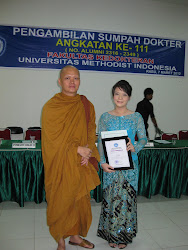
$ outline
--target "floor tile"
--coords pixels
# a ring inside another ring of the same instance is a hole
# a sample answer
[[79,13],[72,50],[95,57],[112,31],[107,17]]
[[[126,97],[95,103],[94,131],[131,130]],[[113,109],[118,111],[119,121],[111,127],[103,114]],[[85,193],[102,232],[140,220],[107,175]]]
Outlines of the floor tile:
[[[107,242],[106,241],[103,243],[96,243],[95,245],[95,249],[100,250],[107,250],[114,249],[114,250],[119,248],[110,248]],[[78,249],[81,250],[80,246]]]
[[47,237],[51,237],[50,233],[49,232],[49,227],[47,226],[46,209],[42,208],[43,209],[35,209],[35,223],[34,227],[35,231],[35,238]]
[[[133,243],[128,245],[127,249],[142,250],[183,250],[188,249],[188,196],[183,196],[179,199],[169,199],[159,194],[148,199],[146,197],[138,196],[138,232],[136,238],[133,239]],[[46,221],[46,209],[47,205],[45,201],[37,205],[33,202],[25,202],[23,209],[16,202],[2,202],[0,205],[0,250],[57,250],[57,244],[50,234]],[[95,250],[102,250],[111,249],[106,241],[100,238],[96,235],[98,226],[99,218],[101,210],[101,203],[97,203],[93,200],[91,200],[93,218],[91,227],[86,238],[95,244]],[[69,239],[66,239],[66,250],[81,250],[82,248],[67,244]]]
[[164,202],[158,202],[153,205],[159,210],[165,214],[167,214],[169,212],[181,212],[186,210],[186,207],[183,205],[184,204],[176,201],[169,201],[171,200]]
[[175,212],[167,213],[168,218],[172,220],[175,224],[179,225],[188,226],[188,209],[187,211]]
[[166,250],[187,250],[188,248],[188,246],[179,246],[181,247],[175,246],[177,247],[167,248],[163,249]]
[[19,239],[30,238],[34,238],[34,216],[29,216],[33,213],[34,215],[34,209],[33,211],[23,210],[22,211],[18,210],[14,210],[10,209],[12,210],[3,210],[2,214],[0,217],[0,240],[11,239]]
[[140,220],[137,221],[138,225],[138,231],[145,230],[141,223],[138,221]]
[[23,218],[27,217],[25,218],[33,218],[34,220],[34,209],[26,208],[21,208],[11,209],[5,208],[7,209],[3,209],[3,210],[0,217],[0,221],[1,221],[7,218],[7,217],[11,217],[10,220],[13,216],[15,218],[13,219],[19,218],[20,220],[21,216]]
[[157,250],[161,249],[161,248],[151,236],[146,230],[141,230],[143,231],[139,231],[136,236],[133,240],[133,243],[128,245],[128,249],[149,250]]
[[184,208],[188,209],[188,199],[184,199],[186,200],[180,200],[179,202]]
[[179,227],[183,232],[187,233],[188,236],[188,226],[179,226]]
[[0,249],[3,250],[35,250],[34,245],[34,238],[32,239],[26,239],[4,240],[0,240]]
[[150,202],[148,203],[138,203],[137,208],[138,217],[143,214],[147,214],[158,213],[161,211],[156,207],[155,203],[151,202],[153,203]]
[[188,237],[187,233],[183,232],[178,226],[175,225],[170,228],[154,229],[148,230],[148,232],[151,236],[157,243],[160,247],[164,248],[182,246],[188,246]]
[[155,229],[168,228],[174,225],[174,223],[166,216],[162,213],[158,212],[159,213],[151,213],[149,214],[145,213],[138,217],[138,221],[140,222],[144,229]]
[[43,237],[39,238],[35,238],[35,250],[56,250],[57,248],[57,244],[53,238],[51,237]]
[[0,204],[0,217],[2,212],[3,207],[1,203]]

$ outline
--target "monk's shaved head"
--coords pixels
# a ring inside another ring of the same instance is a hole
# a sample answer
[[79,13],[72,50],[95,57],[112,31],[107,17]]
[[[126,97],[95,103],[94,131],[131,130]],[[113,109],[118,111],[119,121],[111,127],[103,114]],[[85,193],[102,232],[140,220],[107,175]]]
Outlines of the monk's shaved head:
[[62,93],[69,96],[75,96],[77,93],[80,83],[80,76],[79,71],[76,67],[69,65],[62,68],[61,72],[60,70],[60,75],[58,81],[58,82],[62,89]]
[[68,66],[63,67],[60,72],[60,79],[64,73],[65,73],[67,69],[75,69],[78,73],[80,77],[80,74],[79,70],[75,67],[71,65],[66,65]]

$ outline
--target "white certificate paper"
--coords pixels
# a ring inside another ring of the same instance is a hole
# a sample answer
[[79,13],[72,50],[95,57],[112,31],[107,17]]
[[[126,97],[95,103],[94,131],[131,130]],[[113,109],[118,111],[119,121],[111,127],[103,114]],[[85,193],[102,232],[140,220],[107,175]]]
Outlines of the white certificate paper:
[[107,152],[109,164],[111,166],[114,168],[124,168],[122,167],[130,168],[130,163],[128,154],[126,144],[126,140],[124,139],[120,139],[116,140],[113,140],[105,141],[106,152]]
[[101,133],[101,137],[102,139],[116,137],[127,136],[127,130],[117,130],[113,131],[102,131]]

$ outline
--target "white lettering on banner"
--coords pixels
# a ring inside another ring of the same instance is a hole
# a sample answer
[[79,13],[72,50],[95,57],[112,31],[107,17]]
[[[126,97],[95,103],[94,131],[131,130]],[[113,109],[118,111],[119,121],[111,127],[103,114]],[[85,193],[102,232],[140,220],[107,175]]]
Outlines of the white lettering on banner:
[[98,35],[98,40],[101,41],[106,41],[119,42],[123,43],[123,42],[135,44],[140,44],[141,38],[139,37],[135,37],[123,35],[110,34],[106,34],[100,33]]
[[21,63],[36,64],[34,63],[41,64],[39,63],[46,64],[64,64],[75,65],[79,65],[79,60],[64,59],[60,59],[54,58],[56,59],[48,58],[40,58],[24,57],[18,57],[18,62]]
[[[95,33],[93,32],[84,32],[63,30],[51,29],[34,28],[18,27],[13,27],[13,35],[30,36],[38,37],[51,38],[59,38],[72,39],[76,39],[95,40]],[[160,46],[165,47],[178,48],[182,48],[182,42],[180,41],[173,40],[169,39],[151,38],[142,38],[138,36],[123,35],[117,34],[103,33],[99,33],[97,39],[99,40],[94,42],[98,43],[103,41],[110,42],[123,43],[140,44],[142,43],[141,38],[143,41],[144,45]]]
[[38,37],[53,38],[57,38],[55,37],[61,38],[80,39],[94,40],[95,38],[95,33],[93,32],[82,32],[80,33],[76,31],[67,31],[61,30],[49,29],[33,28],[27,28],[13,27],[13,35],[30,36]]
[[167,47],[171,47],[182,48],[182,46],[181,41],[177,41],[164,39],[159,39],[151,38],[153,39],[148,38],[144,38],[144,45],[160,46],[165,47],[163,46]]
[[96,61],[82,60],[82,65],[93,66],[100,66],[113,67],[118,68],[116,67],[127,68],[131,68],[132,63],[128,63],[114,62],[108,62]]
[[141,69],[157,70],[163,71],[163,70],[167,71],[171,70],[169,71],[177,71],[176,67],[174,66],[161,65],[145,64],[136,64],[138,63],[134,64],[134,68]]
[[185,76],[185,55],[187,46],[186,41],[179,39],[181,38],[157,37],[153,36],[130,33],[117,32],[113,33],[103,30],[96,31],[94,30],[83,30],[67,28],[62,26],[56,27],[20,26],[9,26],[0,25],[0,67],[6,67],[45,68],[58,69],[68,64],[78,66],[78,70],[87,70],[106,71],[145,74],[153,74],[175,76]]

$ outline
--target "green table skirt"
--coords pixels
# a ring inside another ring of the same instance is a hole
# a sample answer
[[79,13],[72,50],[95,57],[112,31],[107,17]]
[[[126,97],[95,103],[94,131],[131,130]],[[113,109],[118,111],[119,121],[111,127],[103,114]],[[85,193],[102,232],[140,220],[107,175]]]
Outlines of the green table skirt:
[[37,203],[40,203],[45,200],[44,179],[44,170],[42,158],[41,151],[31,151],[0,151],[0,163],[1,161],[0,170],[0,202],[5,201],[14,201],[18,203],[22,207],[24,206],[24,202],[29,201],[33,201]]
[[[152,195],[161,194],[167,197],[178,198],[183,194],[188,196],[188,148],[158,149],[152,149],[148,148],[143,150],[139,153],[139,163],[140,167],[139,174],[139,186],[138,195],[144,196],[150,198]],[[6,151],[0,151],[0,202],[5,201],[15,201],[22,207],[26,201],[33,201],[37,203],[40,203],[45,200],[44,179],[44,168],[42,158],[41,150],[8,150]],[[91,192],[91,196],[99,203],[102,199],[102,184],[101,185]],[[102,178],[103,173],[100,168],[99,175],[102,183]]]
[[138,194],[146,197],[150,199],[152,195],[161,194],[169,198],[180,198],[181,194],[188,195],[188,148],[183,148],[181,149],[176,148],[172,149],[147,149],[142,150],[139,154],[139,164],[140,168],[139,173],[139,179]]

